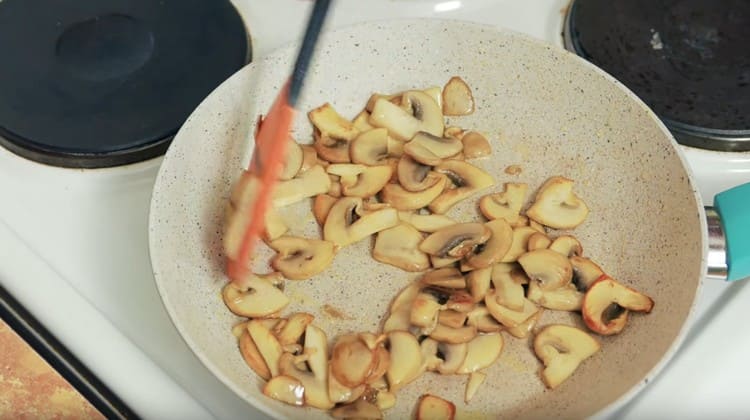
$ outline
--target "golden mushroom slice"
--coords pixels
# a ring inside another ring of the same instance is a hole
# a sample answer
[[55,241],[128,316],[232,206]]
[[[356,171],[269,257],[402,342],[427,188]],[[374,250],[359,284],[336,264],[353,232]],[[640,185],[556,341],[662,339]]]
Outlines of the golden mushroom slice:
[[491,290],[486,296],[484,302],[492,317],[505,326],[510,328],[518,326],[535,314],[539,309],[535,304],[527,299],[524,299],[523,308],[519,311],[512,310],[500,304],[494,290]]
[[429,208],[433,213],[444,214],[457,203],[495,184],[493,177],[485,171],[464,161],[452,159],[448,159],[435,166],[435,170],[446,175],[451,180],[455,187],[447,189],[440,194],[435,200],[430,203]]
[[444,115],[451,116],[457,116],[468,115],[474,112],[474,99],[469,86],[461,77],[454,76],[444,86],[442,95],[443,103],[442,107]]
[[313,133],[314,142],[313,143],[313,147],[317,155],[328,163],[347,163],[351,161],[349,147],[350,149],[350,140],[332,137],[327,133],[322,133],[316,129]]
[[513,230],[505,219],[495,219],[484,224],[490,230],[491,234],[490,238],[483,245],[481,249],[468,255],[466,259],[467,265],[473,268],[486,268],[500,261],[510,249],[513,241]]
[[270,329],[265,326],[261,320],[250,320],[247,325],[247,330],[269,370],[271,378],[285,373],[280,371],[280,359],[283,353],[283,349],[277,338],[273,334]]
[[427,254],[419,250],[418,246],[423,239],[422,235],[419,231],[409,224],[402,222],[395,226],[378,232],[376,238],[372,253],[374,259],[381,262],[386,263],[410,272],[419,272],[427,270],[430,266],[430,262]]
[[272,378],[265,384],[262,390],[263,394],[273,399],[290,405],[301,406],[304,404],[304,388],[299,380],[289,376],[281,375]]
[[329,174],[333,174],[339,176],[342,187],[342,195],[366,198],[376,195],[390,179],[392,174],[393,169],[388,165],[374,166],[368,166],[356,164],[331,164],[326,169]]
[[426,331],[431,331],[437,324],[438,313],[443,307],[436,296],[428,290],[418,292],[411,305],[410,319],[410,323],[415,326],[421,328]]
[[528,242],[532,235],[539,232],[528,226],[521,226],[513,229],[513,236],[510,248],[499,262],[510,263],[517,261],[518,257],[527,252],[528,246]]
[[456,258],[452,257],[444,257],[430,256],[430,260],[433,268],[441,268],[446,267],[453,266],[462,259],[457,257]]
[[354,139],[358,133],[352,122],[341,116],[333,107],[330,103],[326,103],[308,112],[308,117],[317,130],[322,133],[326,133],[333,137],[350,141]]
[[463,147],[463,143],[458,139],[451,137],[440,137],[426,132],[420,131],[415,134],[410,141],[406,142],[403,149],[404,153],[421,164],[434,166],[438,164],[444,159],[456,155],[462,151]]
[[464,361],[461,366],[457,369],[456,373],[461,374],[465,374],[475,372],[488,367],[498,359],[503,349],[504,343],[501,333],[490,333],[476,336],[468,343],[467,350],[467,354]]
[[328,192],[331,185],[331,181],[325,170],[322,166],[317,165],[307,171],[290,180],[280,182],[275,186],[273,196],[273,203],[275,207],[283,207],[298,202],[316,195]]
[[421,289],[421,285],[417,282],[413,282],[401,291],[393,301],[389,309],[390,314],[384,322],[382,330],[385,333],[396,330],[408,330],[411,325],[410,319],[411,315],[412,304]]
[[390,352],[390,365],[386,371],[386,378],[390,387],[390,391],[394,393],[404,386],[413,381],[423,372],[422,364],[423,364],[422,354],[419,343],[413,335],[405,331],[392,331],[388,333],[388,340]]
[[573,269],[573,279],[572,281],[576,286],[578,290],[584,292],[598,279],[606,273],[595,263],[589,259],[584,257],[574,256],[569,259]]
[[526,338],[530,334],[534,327],[540,319],[544,312],[542,309],[541,309],[525,321],[518,325],[514,327],[510,327],[505,330],[514,337],[519,338]]
[[481,372],[472,372],[469,376],[466,387],[464,401],[467,405],[471,401],[481,385],[483,384],[486,379],[486,374]]
[[424,93],[417,91],[408,91],[401,96],[401,107],[383,98],[379,98],[375,102],[368,122],[373,126],[386,128],[391,136],[399,140],[405,141],[410,140],[418,131],[424,131],[437,136],[442,135],[444,126],[442,111],[434,100]]
[[491,237],[491,231],[484,224],[472,222],[467,223],[459,223],[439,230],[431,234],[420,243],[419,249],[428,254],[442,258],[446,257],[461,258],[468,254],[477,246],[486,242]]
[[387,164],[389,155],[387,146],[388,142],[388,133],[386,128],[375,128],[360,133],[350,144],[349,149],[351,161],[358,164],[363,164],[371,166],[383,165]]
[[491,280],[494,287],[496,297],[498,304],[502,305],[512,310],[517,311],[523,310],[524,302],[525,298],[523,284],[519,282],[517,277],[513,276],[513,270],[516,269],[514,264],[502,263],[498,263],[492,267]]
[[254,318],[268,316],[281,310],[289,304],[290,300],[286,295],[269,280],[278,274],[274,273],[265,276],[261,276],[250,273],[244,281],[242,287],[238,287],[234,282],[230,282],[225,285],[222,291],[223,300],[228,308],[235,314],[241,316]]
[[332,349],[330,364],[332,374],[339,383],[347,387],[353,388],[365,383],[366,380],[372,371],[378,359],[375,354],[357,334],[346,334],[338,338]]
[[312,145],[299,145],[303,153],[303,159],[302,164],[297,174],[303,173],[319,163],[317,153],[315,149]]
[[600,348],[599,342],[588,334],[577,328],[565,325],[549,325],[540,331],[534,339],[534,351],[545,366],[541,374],[543,381],[548,388],[554,389],[570,377],[583,361],[595,354]]
[[374,129],[376,128],[370,124],[369,125],[369,120],[370,114],[367,109],[363,109],[352,121],[352,126],[360,132],[363,132]]
[[314,316],[308,313],[301,313],[294,313],[287,318],[287,321],[276,335],[281,345],[284,346],[299,342],[306,330],[307,326],[311,324],[314,319]]
[[[304,341],[304,350],[302,356],[295,356],[290,353],[283,353],[279,359],[278,365],[281,375],[290,376],[300,381],[304,389],[304,401],[306,405],[325,410],[332,408],[334,404],[330,399],[328,392],[328,354],[327,339],[323,331],[312,325],[307,326]],[[305,365],[305,361],[310,371],[298,368],[298,363]]]
[[527,251],[533,251],[539,249],[547,249],[552,242],[552,240],[544,234],[540,232],[536,232],[529,236],[527,246]]
[[380,196],[383,202],[387,203],[398,210],[405,211],[422,209],[427,206],[442,194],[447,183],[447,178],[442,174],[431,172],[427,176],[429,187],[419,192],[413,192],[409,191],[399,184],[390,183],[385,185],[381,191]]
[[[453,344],[449,343],[441,343],[436,341],[437,356],[439,360],[439,362],[436,367],[436,371],[441,374],[446,375],[455,374],[460,366],[462,365],[468,353],[468,343],[462,343]],[[427,346],[431,348],[436,346]]]
[[654,301],[649,297],[629,287],[623,285],[608,276],[603,276],[593,283],[584,296],[582,307],[583,320],[592,331],[604,335],[613,335],[621,332],[627,322],[629,311],[650,313],[654,305]]
[[429,333],[428,335],[435,340],[442,343],[453,344],[460,344],[470,342],[477,334],[477,328],[470,325],[453,328],[443,324],[437,324]]
[[468,314],[454,310],[440,310],[438,316],[438,323],[446,326],[452,328],[459,328],[465,325]]
[[288,142],[287,153],[284,165],[280,174],[279,175],[279,180],[289,180],[295,177],[302,167],[304,156],[303,150],[299,144],[291,138]]
[[557,252],[568,258],[575,256],[582,256],[583,250],[581,243],[574,237],[570,235],[563,235],[558,237],[549,245],[549,249]]
[[432,86],[430,87],[422,90],[422,92],[429,96],[432,99],[437,103],[438,107],[442,108],[442,88],[438,86]]
[[321,226],[323,226],[329,212],[331,208],[339,199],[327,194],[320,194],[315,196],[315,198],[313,201],[313,214],[317,222]]
[[486,294],[490,289],[492,266],[480,269],[472,270],[465,276],[467,289],[475,302],[483,301]]
[[304,280],[320,273],[331,264],[335,255],[334,243],[329,241],[288,236],[284,236],[270,242],[269,246],[278,253],[271,261],[271,266],[276,270],[280,272],[287,278],[295,280]]
[[466,325],[470,325],[475,326],[479,332],[488,333],[498,332],[503,330],[503,326],[494,318],[492,316],[486,306],[478,305],[471,311],[467,315]]
[[383,415],[378,406],[363,399],[359,399],[354,402],[336,407],[330,411],[331,416],[336,419],[352,419],[369,420],[382,419]]
[[444,215],[428,214],[420,214],[409,211],[399,211],[398,213],[399,219],[411,225],[420,232],[431,233],[448,226],[458,223],[453,219]]
[[503,218],[514,226],[518,222],[519,215],[524,203],[528,188],[528,185],[524,183],[506,183],[504,192],[485,195],[480,200],[479,204],[481,213],[489,219],[496,219]]
[[463,134],[460,138],[463,144],[463,154],[466,159],[471,159],[483,157],[491,155],[491,147],[486,137],[481,133],[474,131],[470,131]]
[[245,325],[239,337],[238,343],[241,355],[249,367],[259,376],[265,380],[271,379],[271,373],[258,348],[247,330],[247,325]]
[[365,110],[370,113],[371,113],[374,108],[375,104],[379,99],[383,99],[392,103],[396,105],[400,105],[401,103],[402,94],[400,91],[399,93],[391,94],[374,93],[368,98],[368,102],[366,104]]
[[547,291],[558,289],[570,284],[573,272],[572,267],[568,259],[559,253],[549,249],[540,249],[528,252],[518,257],[518,262],[532,281],[537,280],[542,290]]
[[466,286],[466,281],[460,271],[455,268],[447,267],[449,268],[442,268],[433,270],[426,273],[421,277],[420,282],[425,285],[438,287],[448,289],[464,289]]
[[581,310],[584,294],[577,290],[573,284],[569,284],[563,287],[553,290],[545,291],[540,287],[538,282],[532,281],[529,285],[527,296],[529,300],[545,308],[554,310],[567,311],[576,311]]
[[560,176],[555,176],[547,180],[541,187],[531,207],[527,210],[526,215],[530,218],[544,225],[557,229],[572,229],[582,224],[589,212],[587,205],[573,191],[573,187],[574,181]]
[[433,178],[437,175],[433,174],[430,178],[432,168],[428,165],[423,164],[406,155],[400,157],[397,166],[397,173],[398,181],[403,188],[411,192],[417,192],[425,190],[434,183]]
[[429,394],[425,394],[420,398],[417,409],[416,416],[416,420],[453,420],[455,417],[455,413],[456,409],[454,404],[441,398]]
[[378,210],[368,211],[363,210],[363,199],[356,197],[341,197],[330,209],[323,228],[323,236],[325,240],[330,241],[340,247],[359,241],[373,234],[397,225],[399,221],[397,211],[392,208],[383,208]]

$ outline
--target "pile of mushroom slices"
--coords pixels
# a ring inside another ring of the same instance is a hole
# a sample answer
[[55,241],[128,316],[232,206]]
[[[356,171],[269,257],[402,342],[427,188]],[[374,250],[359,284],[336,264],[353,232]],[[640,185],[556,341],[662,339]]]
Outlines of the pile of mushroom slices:
[[[653,306],[651,298],[613,280],[594,262],[583,256],[582,246],[574,236],[552,232],[577,228],[589,214],[588,206],[573,192],[574,181],[557,175],[546,180],[525,212],[528,184],[506,183],[502,192],[483,195],[477,203],[487,222],[459,222],[444,214],[455,205],[495,185],[493,176],[466,160],[491,155],[491,145],[481,133],[444,125],[444,116],[472,114],[475,105],[469,86],[456,76],[442,89],[411,90],[394,95],[372,94],[365,109],[350,122],[326,103],[307,114],[314,127],[314,143],[310,146],[291,141],[289,155],[274,197],[274,208],[266,216],[264,241],[277,252],[270,264],[276,272],[264,275],[251,274],[243,282],[226,284],[222,298],[233,313],[249,319],[234,327],[243,359],[265,381],[264,394],[285,403],[328,410],[335,418],[382,418],[382,411],[395,405],[397,391],[428,371],[446,375],[468,375],[464,401],[468,403],[487,376],[481,371],[498,360],[504,345],[503,331],[516,338],[533,337],[533,350],[544,365],[541,377],[548,388],[557,387],[600,348],[597,339],[573,326],[551,325],[534,329],[544,310],[580,312],[589,330],[602,335],[618,334],[625,327],[630,311],[649,312]],[[283,292],[283,280],[306,280],[328,268],[340,248],[374,236],[372,255],[375,260],[409,271],[424,273],[395,297],[380,332],[348,334],[336,338],[330,349],[327,335],[313,324],[314,316],[305,312],[281,316],[290,299]],[[245,171],[235,186],[228,208],[224,244],[227,258],[236,258],[258,185],[258,178]],[[275,209],[312,198],[314,217],[322,228],[322,239],[286,235],[289,230]],[[434,395],[423,395],[417,410],[417,418],[453,418],[455,405]]]

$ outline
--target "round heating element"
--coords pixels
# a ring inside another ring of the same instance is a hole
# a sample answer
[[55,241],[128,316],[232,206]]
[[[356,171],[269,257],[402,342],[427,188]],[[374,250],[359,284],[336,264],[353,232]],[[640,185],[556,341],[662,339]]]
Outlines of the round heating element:
[[165,151],[171,139],[192,111],[213,89],[250,60],[250,43],[243,21],[228,0],[1,0],[0,5],[0,49],[3,59],[0,65],[0,144],[18,155],[40,162],[57,166],[91,168],[127,164],[158,156]]
[[750,151],[750,3],[746,0],[610,0],[574,0],[569,10],[565,26],[565,40],[567,48],[605,70],[632,90],[659,115],[681,144],[720,151]]

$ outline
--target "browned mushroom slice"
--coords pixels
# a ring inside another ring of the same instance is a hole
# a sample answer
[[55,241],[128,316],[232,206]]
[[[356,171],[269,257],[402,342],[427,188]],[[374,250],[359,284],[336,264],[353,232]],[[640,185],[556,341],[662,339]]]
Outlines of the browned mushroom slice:
[[250,320],[247,325],[247,330],[249,334],[266,364],[272,377],[279,375],[280,371],[279,361],[283,351],[282,347],[278,340],[268,328],[259,320]]
[[331,208],[338,200],[337,198],[327,194],[318,194],[313,201],[313,214],[316,220],[319,225],[323,226],[329,212]]
[[423,363],[422,354],[419,343],[413,335],[405,331],[392,331],[388,333],[388,340],[390,351],[390,365],[386,372],[386,376],[391,392],[395,392],[404,386],[413,381],[423,372]]
[[429,209],[433,212],[439,214],[443,214],[459,202],[481,191],[494,185],[495,181],[490,174],[483,170],[466,162],[458,160],[448,159],[436,166],[435,170],[446,175],[454,184],[455,188],[447,189],[429,205]]
[[433,185],[435,175],[430,177],[431,171],[431,167],[420,163],[405,154],[398,161],[397,171],[398,181],[405,190],[412,192],[416,192],[423,191]]
[[467,354],[465,360],[455,373],[464,374],[475,372],[488,367],[498,359],[503,349],[504,343],[501,333],[491,333],[476,336],[468,343]]
[[501,260],[510,249],[513,241],[513,230],[507,222],[503,219],[496,219],[484,224],[490,230],[491,235],[487,242],[480,246],[478,250],[468,255],[466,261],[469,266],[475,268],[486,268]]
[[364,132],[376,128],[370,124],[369,125],[369,120],[370,114],[366,108],[360,112],[352,121],[354,128],[360,132]]
[[441,310],[438,315],[438,323],[454,329],[463,327],[466,321],[467,317],[467,313],[457,311],[453,310]]
[[554,240],[549,247],[549,249],[557,252],[568,258],[575,256],[582,256],[583,250],[581,243],[574,237],[569,235],[562,235]]
[[323,229],[324,239],[332,242],[338,246],[345,246],[363,239],[373,234],[399,224],[397,210],[390,208],[385,208],[368,212],[362,211],[363,203],[362,198],[352,197],[343,197],[336,202],[330,210]]
[[440,268],[452,266],[456,263],[460,261],[460,258],[454,257],[444,257],[430,256],[431,264],[433,268]]
[[273,203],[275,207],[283,207],[298,202],[316,195],[326,193],[330,187],[330,179],[324,168],[316,164],[316,166],[290,180],[280,182],[275,186],[273,196]]
[[283,402],[290,405],[299,406],[304,405],[304,388],[301,382],[293,377],[281,375],[270,379],[264,386],[262,390],[263,394],[275,400]]
[[323,133],[327,133],[333,137],[350,141],[359,133],[354,127],[353,123],[343,117],[332,107],[330,103],[326,103],[312,110],[307,114],[310,120],[317,130]]
[[584,292],[598,279],[606,273],[595,263],[589,259],[584,257],[574,256],[569,259],[573,269],[573,282],[578,290]]
[[456,224],[457,222],[449,217],[443,215],[427,214],[420,214],[410,211],[399,211],[399,219],[415,227],[419,232],[432,233],[445,227]]
[[333,242],[315,239],[310,239],[298,237],[284,236],[271,242],[269,246],[278,252],[271,262],[272,267],[280,272],[287,278],[295,280],[304,280],[320,273],[331,264],[335,255]]
[[491,315],[500,323],[508,327],[515,327],[527,320],[536,313],[539,309],[535,304],[527,299],[524,299],[523,309],[519,311],[512,310],[500,304],[494,290],[490,290],[485,298],[485,304]]
[[418,272],[427,270],[430,266],[430,262],[427,254],[419,250],[418,246],[421,242],[423,238],[421,233],[412,226],[406,223],[401,223],[391,228],[380,231],[377,235],[373,249],[373,258],[378,261],[395,266],[409,272]]
[[514,264],[500,263],[493,266],[491,276],[492,283],[495,290],[495,295],[498,303],[512,310],[519,311],[523,310],[524,300],[524,290],[523,286],[512,274],[515,268]]
[[490,219],[496,219],[503,218],[511,224],[515,226],[518,219],[520,211],[523,206],[528,188],[527,184],[519,183],[506,183],[504,192],[500,193],[486,195],[481,198],[479,203],[480,209],[484,216]]
[[279,311],[288,305],[289,299],[283,292],[273,285],[269,278],[276,275],[276,273],[264,276],[260,276],[251,273],[243,281],[243,286],[239,287],[233,282],[227,283],[223,289],[222,293],[223,299],[228,308],[236,315],[248,317],[264,317]]
[[468,290],[475,302],[479,302],[483,300],[486,294],[490,290],[491,275],[493,268],[491,267],[481,269],[473,270],[466,275],[466,282]]
[[582,310],[583,319],[587,326],[593,331],[603,335],[612,335],[621,332],[627,322],[629,311],[649,313],[655,304],[650,297],[622,284],[607,276],[603,276],[590,286],[583,299]]
[[322,133],[317,130],[314,130],[313,135],[314,139],[313,146],[318,156],[328,162],[337,163],[347,163],[351,161],[349,148],[350,146],[350,141],[343,139],[331,137],[328,133]]
[[348,387],[340,383],[333,374],[331,365],[329,363],[328,370],[328,392],[329,398],[334,404],[345,403],[351,403],[361,398],[367,389],[367,384],[362,384],[354,388]]
[[438,313],[443,306],[435,295],[427,291],[421,291],[416,296],[411,305],[410,319],[410,323],[415,326],[423,329],[429,331],[435,327],[437,323]]
[[512,243],[510,248],[499,262],[507,263],[514,262],[523,254],[527,252],[529,239],[533,234],[537,233],[537,231],[527,226],[513,228],[513,236]]
[[392,103],[395,105],[401,105],[402,92],[398,92],[400,93],[391,94],[373,93],[368,99],[365,109],[366,111],[371,113],[378,99],[383,99]]
[[239,337],[239,346],[241,355],[250,368],[259,376],[265,380],[271,379],[271,373],[264,359],[250,335],[245,324],[245,327]]
[[486,137],[480,133],[475,131],[470,131],[462,135],[461,140],[463,144],[463,154],[466,159],[471,159],[483,157],[491,155],[491,147]]
[[534,350],[536,354],[543,363],[545,367],[542,372],[542,378],[547,387],[554,389],[572,375],[582,361],[590,357],[600,349],[600,343],[588,334],[577,328],[565,325],[549,325],[537,334],[534,340]]
[[441,160],[455,155],[462,151],[464,145],[460,140],[450,137],[445,138],[420,131],[413,136],[413,138],[404,145],[404,153],[410,156],[415,160],[425,165],[435,165],[440,164]]
[[[332,408],[334,404],[330,399],[328,392],[328,353],[327,338],[324,332],[313,325],[308,325],[304,339],[304,348],[303,355],[298,356],[288,353],[281,354],[278,362],[280,374],[293,377],[301,382],[305,390],[304,397],[305,404],[317,408],[326,410]],[[301,370],[296,365],[304,361],[310,370]]]
[[373,196],[382,189],[385,184],[390,180],[392,173],[392,169],[389,165],[373,166],[367,166],[356,164],[332,164],[325,170],[330,174],[339,175],[342,186],[342,191],[345,196],[350,196],[366,198]]
[[477,328],[474,326],[463,326],[456,328],[452,328],[443,324],[437,324],[433,330],[429,334],[429,336],[439,342],[451,344],[457,344],[466,343],[473,339],[477,334]]
[[306,330],[307,326],[311,324],[315,317],[309,313],[295,313],[289,316],[286,323],[281,327],[276,335],[281,345],[284,346],[296,343],[301,339]]
[[370,374],[377,361],[375,354],[356,334],[348,334],[339,337],[332,349],[330,364],[332,373],[338,382],[347,387],[355,387],[364,383]]
[[386,184],[380,194],[381,199],[395,208],[403,211],[420,209],[426,207],[438,197],[444,190],[447,180],[445,176],[437,173],[432,173],[428,176],[432,185],[420,192],[410,192],[398,184]]
[[389,101],[382,98],[376,99],[368,122],[374,126],[387,128],[390,135],[399,140],[405,141],[410,140],[418,131],[425,131],[434,135],[441,135],[444,127],[442,113],[435,101],[421,91],[409,91],[402,94],[401,106],[396,105]]
[[426,238],[422,242],[419,246],[420,250],[434,256],[459,258],[463,257],[473,250],[476,246],[484,243],[489,239],[491,232],[486,226],[480,223],[459,223],[454,225],[441,229],[431,234]]
[[527,246],[528,251],[533,251],[539,249],[547,249],[552,242],[546,235],[540,232],[537,232],[529,236]]
[[527,212],[527,216],[546,226],[558,229],[572,229],[582,224],[589,212],[587,205],[573,191],[573,181],[564,177],[556,176],[547,180],[541,187],[537,194],[534,202]]
[[572,267],[568,259],[557,252],[547,249],[539,249],[537,250],[528,252],[518,257],[518,262],[523,268],[530,279],[538,281],[542,290],[546,291],[558,289],[567,285],[572,281]]
[[416,420],[453,420],[455,416],[455,406],[453,403],[432,395],[426,394],[421,397],[417,409]]
[[442,268],[433,270],[424,274],[420,280],[422,284],[444,288],[451,289],[464,289],[466,286],[466,281],[460,271],[454,268]]
[[475,303],[473,297],[465,290],[452,290],[448,296],[448,299],[445,304],[445,308],[459,311],[468,313],[475,307]]
[[389,154],[387,146],[388,142],[388,131],[384,128],[378,128],[360,133],[351,143],[349,149],[351,160],[352,162],[372,166],[383,165],[387,163]]
[[474,112],[474,99],[468,84],[460,77],[454,75],[446,84],[443,89],[443,114],[449,116],[457,116],[468,115]]

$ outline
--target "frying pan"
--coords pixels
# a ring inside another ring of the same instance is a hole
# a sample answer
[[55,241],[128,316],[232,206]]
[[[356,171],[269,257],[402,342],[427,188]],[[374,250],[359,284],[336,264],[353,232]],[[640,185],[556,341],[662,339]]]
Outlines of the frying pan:
[[[600,264],[612,277],[651,296],[657,304],[650,315],[633,315],[621,335],[600,338],[603,350],[585,362],[568,381],[554,391],[546,390],[538,375],[540,364],[529,347],[530,341],[505,336],[505,348],[499,360],[486,370],[487,380],[469,405],[462,403],[466,377],[426,374],[398,393],[398,405],[385,413],[388,418],[408,418],[419,395],[429,392],[456,403],[458,417],[574,418],[609,413],[640,390],[672,356],[681,342],[707,267],[708,236],[704,209],[685,161],[674,140],[652,111],[617,81],[590,64],[558,48],[519,34],[476,24],[435,20],[400,20],[357,25],[324,34],[299,107],[305,111],[329,101],[344,115],[354,117],[372,92],[393,92],[444,84],[452,75],[460,75],[473,89],[477,110],[470,116],[449,119],[448,123],[483,131],[492,142],[493,156],[472,162],[493,174],[499,192],[504,182],[527,182],[533,190],[554,174],[576,180],[576,190],[592,211],[575,233],[584,246],[584,254]],[[262,396],[262,382],[243,362],[230,328],[240,320],[228,311],[219,294],[226,281],[221,243],[224,211],[232,184],[249,160],[249,140],[257,117],[268,109],[292,61],[297,48],[292,45],[244,68],[225,82],[199,106],[177,134],[163,162],[155,185],[150,216],[150,250],[157,287],[173,322],[191,349],[220,380],[252,405],[277,418],[327,418],[323,411],[287,406]],[[293,302],[285,311],[308,311],[331,339],[344,332],[377,331],[391,300],[415,276],[371,259],[368,240],[341,249],[330,268],[308,281],[287,281],[285,291]],[[288,210],[293,235],[320,236],[307,202]],[[479,220],[474,197],[448,213],[461,221]],[[581,326],[580,315],[546,312],[539,325],[561,322]],[[295,123],[294,136],[302,143],[311,142],[311,125],[302,117]],[[266,270],[272,251],[259,248],[256,271]],[[330,305],[346,315],[344,319],[332,318],[322,305]],[[507,175],[503,169],[513,164],[523,167],[521,175]]]

